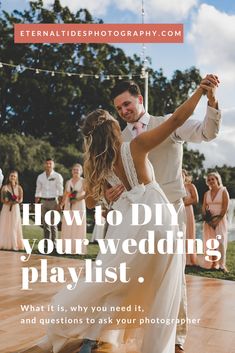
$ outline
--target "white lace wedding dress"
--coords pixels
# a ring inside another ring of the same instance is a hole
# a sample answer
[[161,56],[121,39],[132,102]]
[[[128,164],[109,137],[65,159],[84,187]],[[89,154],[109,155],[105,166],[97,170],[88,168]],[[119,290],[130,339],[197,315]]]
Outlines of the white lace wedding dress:
[[[48,338],[53,347],[53,352],[57,353],[72,339],[90,338],[89,339],[107,341],[113,344],[112,352],[161,353],[174,353],[175,345],[176,319],[177,319],[181,294],[182,268],[182,256],[157,253],[153,255],[137,253],[133,255],[127,255],[120,248],[116,255],[110,254],[99,254],[97,259],[102,260],[104,268],[111,267],[119,267],[120,263],[126,262],[128,269],[128,276],[132,280],[128,283],[122,283],[118,281],[114,283],[87,283],[83,280],[79,281],[76,288],[71,291],[65,288],[54,297],[53,305],[62,305],[67,309],[66,313],[57,312],[53,314],[55,319],[65,316],[72,320],[76,318],[83,320],[83,324],[50,324],[47,331]],[[108,227],[106,238],[122,239],[133,238],[138,242],[142,239],[147,237],[147,230],[154,230],[156,242],[160,239],[166,238],[166,231],[172,230],[170,215],[166,207],[167,199],[157,183],[153,181],[146,185],[139,185],[136,172],[130,150],[130,143],[123,143],[121,147],[121,154],[125,172],[131,187],[131,191],[126,191],[112,207],[121,211],[124,219],[121,225]],[[140,203],[148,205],[154,213],[154,203],[163,203],[163,226],[155,226],[155,217],[147,224],[143,226],[131,226],[131,203]],[[84,306],[97,306],[109,308],[110,306],[131,307],[132,311],[108,312],[97,312],[93,313],[72,312],[70,308],[77,305]],[[100,325],[97,321],[109,317],[114,321],[110,324]],[[131,319],[131,324],[117,324],[116,318]],[[138,324],[141,318],[151,319],[156,324]],[[114,176],[107,180],[113,185],[121,181]],[[96,324],[86,323],[86,317],[96,319]],[[134,311],[135,305],[141,306],[142,311]],[[138,283],[138,277],[144,277],[144,283]]]

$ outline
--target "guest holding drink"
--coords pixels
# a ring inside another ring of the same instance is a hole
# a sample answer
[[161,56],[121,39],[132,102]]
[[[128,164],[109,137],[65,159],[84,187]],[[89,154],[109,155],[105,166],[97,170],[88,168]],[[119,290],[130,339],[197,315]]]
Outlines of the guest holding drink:
[[[185,207],[186,217],[186,239],[191,239],[195,240],[196,229],[195,226],[195,218],[194,214],[193,205],[197,204],[199,199],[197,190],[194,184],[191,183],[192,179],[191,177],[185,169],[184,170],[183,168],[182,173],[184,184],[185,189],[187,194],[183,199]],[[196,251],[194,248],[194,253],[192,254],[186,254],[186,265],[195,266],[197,263]]]
[[[78,163],[73,165],[72,170],[72,178],[66,182],[65,189],[61,205],[63,207],[64,205],[64,210],[69,210],[72,218],[73,218],[73,211],[79,211],[80,214],[81,224],[77,224],[74,218],[72,225],[67,225],[64,216],[62,220],[61,239],[72,239],[72,253],[76,253],[75,239],[86,239],[86,206],[85,201],[84,180],[81,176],[83,171],[82,166]],[[86,254],[86,245],[83,245],[81,254]]]
[[204,248],[206,248],[206,241],[209,239],[218,239],[220,244],[218,249],[221,253],[221,257],[219,261],[215,261],[215,257],[212,256],[212,264],[211,269],[220,269],[227,274],[226,261],[227,239],[227,221],[226,214],[228,209],[229,201],[229,195],[226,188],[223,186],[221,176],[216,172],[210,172],[206,178],[206,184],[208,185],[209,189],[204,196],[202,211],[204,220],[203,227],[203,234]]
[[3,207],[0,216],[0,249],[13,250],[24,250],[20,210],[19,204],[23,201],[23,190],[18,181],[18,172],[14,170],[11,171],[7,180],[7,184],[2,187],[1,194],[1,202],[3,203]]

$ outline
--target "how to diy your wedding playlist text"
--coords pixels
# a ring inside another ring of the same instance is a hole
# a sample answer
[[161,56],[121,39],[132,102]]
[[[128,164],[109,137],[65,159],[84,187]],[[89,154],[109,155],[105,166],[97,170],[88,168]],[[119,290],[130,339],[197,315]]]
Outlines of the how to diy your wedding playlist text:
[[[144,277],[138,277],[138,273],[134,279],[129,275],[130,269],[127,264],[131,262],[129,257],[134,256],[148,256],[172,254],[184,255],[186,247],[188,254],[196,253],[205,255],[205,261],[212,261],[209,257],[218,260],[222,257],[218,249],[221,236],[217,235],[216,239],[211,239],[207,240],[205,250],[201,239],[185,239],[182,231],[178,225],[180,223],[178,220],[179,211],[177,212],[172,204],[160,204],[156,203],[154,211],[147,205],[142,203],[132,203],[127,213],[123,213],[119,210],[110,210],[107,215],[106,221],[112,230],[108,232],[109,236],[103,239],[97,239],[99,250],[99,254],[97,258],[93,263],[91,259],[84,259],[84,265],[80,266],[63,268],[59,266],[49,267],[46,258],[40,258],[40,267],[28,267],[22,266],[22,290],[32,290],[32,284],[37,282],[44,283],[66,283],[67,289],[71,290],[75,289],[81,279],[88,283],[114,283],[117,281],[124,283],[128,283],[132,280],[136,280],[140,283],[144,283]],[[53,241],[49,239],[45,239],[29,241],[29,239],[23,239],[26,254],[20,256],[22,262],[27,263],[30,259],[32,253],[36,248],[42,255],[48,255],[55,251],[59,254],[72,254],[72,241],[75,242],[75,254],[83,254],[84,245],[89,245],[89,239],[56,239]],[[65,210],[61,212],[54,210],[50,210],[45,215],[45,223],[50,226],[58,225],[62,216],[69,227],[75,222],[77,225],[81,225],[86,211],[72,210]],[[29,217],[34,216],[34,225],[38,226],[42,225],[42,219],[41,204],[34,204],[34,212],[30,212],[30,204],[23,204],[23,219],[22,223],[24,226],[31,225]],[[95,221],[98,226],[104,226],[101,206],[96,206],[95,211]],[[120,227],[120,231],[125,230],[125,237],[121,235],[117,236]],[[107,262],[109,266],[105,267],[103,262]],[[105,256],[109,257],[109,261],[105,261]],[[137,233],[142,235],[135,237]],[[124,221],[125,227],[121,226]],[[142,257],[139,261],[143,261]]]

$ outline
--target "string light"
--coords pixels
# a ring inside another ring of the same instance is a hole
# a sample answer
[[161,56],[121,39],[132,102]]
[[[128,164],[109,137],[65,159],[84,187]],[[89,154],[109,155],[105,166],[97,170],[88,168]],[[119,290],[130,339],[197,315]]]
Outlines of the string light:
[[102,79],[102,77],[107,80],[109,80],[112,78],[116,78],[120,80],[125,79],[129,79],[133,77],[136,77],[143,78],[143,74],[142,73],[138,73],[120,74],[106,74],[105,76],[103,72],[93,74],[80,73],[68,72],[64,71],[50,70],[40,68],[26,67],[28,66],[18,64],[18,65],[2,62],[0,62],[0,68],[9,67],[18,71],[18,73],[22,74],[26,71],[28,70],[33,72],[37,74],[44,74],[42,73],[50,74],[52,77],[56,75],[67,76],[67,77],[76,76],[80,78],[89,77],[97,79]]

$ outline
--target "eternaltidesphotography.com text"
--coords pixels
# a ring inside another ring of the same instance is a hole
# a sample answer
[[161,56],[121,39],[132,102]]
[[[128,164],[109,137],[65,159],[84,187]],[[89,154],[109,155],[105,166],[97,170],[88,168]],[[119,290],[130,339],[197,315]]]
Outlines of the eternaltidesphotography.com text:
[[[210,256],[216,257],[216,261],[221,258],[221,254],[219,250],[219,240],[221,236],[217,235],[216,239],[211,239],[207,240],[205,250],[201,239],[183,239],[183,232],[178,229],[178,213],[172,204],[155,204],[155,210],[154,214],[148,205],[141,203],[130,203],[131,213],[130,225],[134,227],[146,226],[154,218],[154,223],[155,229],[143,230],[144,233],[142,239],[138,241],[133,237],[122,239],[121,234],[119,238],[97,239],[99,250],[102,255],[110,254],[115,255],[122,253],[131,256],[137,253],[148,256],[153,256],[158,253],[162,255],[171,254],[185,254],[187,249],[187,254],[205,254],[205,261],[211,261]],[[128,283],[132,280],[136,280],[140,283],[144,282],[144,277],[138,277],[134,279],[129,276],[129,268],[126,262],[122,262],[116,267],[111,266],[104,268],[102,260],[98,258],[94,263],[91,259],[84,259],[85,265],[74,267],[68,267],[66,270],[62,267],[56,266],[49,269],[46,257],[40,260],[40,268],[22,266],[22,290],[32,290],[32,284],[37,282],[46,283],[66,283],[67,290],[75,290],[80,278],[84,276],[85,282],[90,283],[94,282],[99,283],[114,283],[117,281],[124,283]],[[27,263],[29,260],[34,250],[38,250],[42,255],[50,255],[55,249],[58,254],[64,255],[67,254],[72,254],[72,239],[56,239],[54,242],[49,239],[41,239],[38,243],[37,239],[30,240],[23,239],[26,254],[20,256],[22,262]],[[74,222],[81,224],[85,213],[77,210],[65,210],[61,212],[52,209],[45,214],[45,222],[49,225],[58,225],[63,215],[67,224],[71,226]],[[42,225],[42,219],[41,204],[34,204],[34,212],[30,212],[30,204],[23,204],[23,219],[22,223],[24,226],[31,225],[30,220],[30,216],[34,216],[34,225]],[[111,227],[118,227],[124,221],[125,215],[119,210],[110,210],[107,215],[106,221]],[[83,246],[89,244],[89,239],[74,239],[75,243],[76,253],[82,255]],[[95,220],[97,225],[104,225],[101,206],[96,206],[95,211]],[[170,224],[164,224],[164,212],[168,211],[172,219]],[[164,227],[165,231],[165,238],[159,238],[158,231],[158,227]]]

